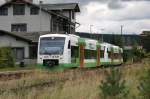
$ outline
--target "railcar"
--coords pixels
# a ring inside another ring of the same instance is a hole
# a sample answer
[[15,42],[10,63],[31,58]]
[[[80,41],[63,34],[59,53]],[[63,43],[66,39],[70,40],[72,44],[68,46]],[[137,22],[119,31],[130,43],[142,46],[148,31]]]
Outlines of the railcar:
[[117,46],[107,43],[100,43],[96,40],[88,39],[84,38],[80,38],[79,36],[68,34],[46,34],[48,35],[44,35],[40,36],[38,46],[38,57],[37,61],[38,67],[45,68],[61,69],[78,67],[82,68],[91,67],[97,67],[103,65],[116,65],[121,64],[123,63],[122,56],[123,50]]

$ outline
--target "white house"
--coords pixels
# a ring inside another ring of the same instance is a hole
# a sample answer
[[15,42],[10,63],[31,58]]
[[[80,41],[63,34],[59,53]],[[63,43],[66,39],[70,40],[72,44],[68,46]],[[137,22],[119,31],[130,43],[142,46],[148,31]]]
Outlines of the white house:
[[77,22],[75,20],[75,13],[80,11],[79,7],[77,3],[61,4],[42,4],[37,5],[32,3],[34,2],[27,0],[10,0],[0,6],[0,30],[3,30],[11,32],[40,32],[44,31],[55,32],[66,32],[70,33],[75,32],[75,26]]

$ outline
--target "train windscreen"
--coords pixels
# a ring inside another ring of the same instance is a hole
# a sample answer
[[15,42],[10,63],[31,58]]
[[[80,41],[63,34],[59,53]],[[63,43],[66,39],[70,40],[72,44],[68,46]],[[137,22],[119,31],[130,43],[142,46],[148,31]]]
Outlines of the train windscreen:
[[45,37],[40,39],[40,43],[39,54],[42,55],[57,55],[55,54],[59,55],[62,55],[63,53],[65,41],[65,37]]

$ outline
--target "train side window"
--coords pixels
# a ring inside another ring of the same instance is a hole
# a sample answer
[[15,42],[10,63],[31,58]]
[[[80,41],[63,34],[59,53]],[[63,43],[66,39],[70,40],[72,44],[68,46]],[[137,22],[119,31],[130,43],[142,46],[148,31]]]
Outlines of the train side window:
[[84,55],[85,59],[96,59],[97,54],[96,50],[85,49],[84,51]]
[[106,47],[104,45],[104,52],[105,54]]
[[71,46],[70,41],[69,39],[68,45],[68,49],[71,49]]
[[108,58],[111,58],[111,53],[112,52],[108,51]]
[[104,50],[100,50],[100,58],[104,58]]
[[111,51],[110,53],[109,48],[107,48],[108,58],[111,58]]
[[72,63],[76,63],[78,58],[79,58],[79,47],[77,46],[71,46],[71,61]]

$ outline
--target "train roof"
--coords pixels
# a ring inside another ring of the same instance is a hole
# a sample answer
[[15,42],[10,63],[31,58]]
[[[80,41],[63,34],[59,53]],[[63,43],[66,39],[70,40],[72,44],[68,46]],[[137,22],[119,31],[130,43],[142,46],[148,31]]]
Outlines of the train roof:
[[[73,41],[79,39],[77,38],[81,38],[79,36],[71,34],[48,34],[40,36],[41,37],[55,36],[60,37],[71,37],[71,38]],[[121,49],[122,50],[122,48],[120,48],[120,47],[106,42],[103,42],[99,44],[102,46],[107,46],[108,48],[112,48],[111,47],[115,49]],[[86,43],[91,43],[95,44],[99,41],[92,39],[86,38],[82,38],[84,39]]]
[[102,46],[110,46],[110,47],[115,45],[108,43],[104,42],[99,44]]
[[79,36],[71,34],[44,34],[46,35],[42,35],[39,37],[44,37],[53,36],[64,37],[68,37],[68,36],[77,38],[81,38]]
[[39,37],[46,37],[53,36],[64,37],[68,37],[68,35],[66,34],[45,34],[47,35],[42,35]]
[[120,47],[113,44],[107,43],[108,42],[104,42],[100,44],[103,46],[108,46],[116,48],[120,48]]

